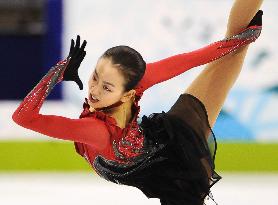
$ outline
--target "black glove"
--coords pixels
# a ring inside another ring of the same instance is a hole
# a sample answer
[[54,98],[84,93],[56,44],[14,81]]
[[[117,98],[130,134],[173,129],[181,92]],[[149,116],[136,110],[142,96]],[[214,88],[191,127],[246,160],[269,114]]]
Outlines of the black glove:
[[83,84],[78,75],[78,69],[80,65],[86,54],[86,50],[85,52],[84,49],[87,43],[86,40],[84,40],[80,48],[80,37],[81,36],[77,35],[76,43],[74,46],[74,41],[75,40],[71,39],[71,45],[69,54],[67,58],[71,57],[70,58],[69,62],[64,72],[63,79],[63,80],[68,81],[75,81],[79,87],[80,90],[83,90]]
[[248,26],[246,27],[255,26],[253,25],[262,26],[262,18],[263,12],[262,10],[258,10],[258,11],[250,22]]

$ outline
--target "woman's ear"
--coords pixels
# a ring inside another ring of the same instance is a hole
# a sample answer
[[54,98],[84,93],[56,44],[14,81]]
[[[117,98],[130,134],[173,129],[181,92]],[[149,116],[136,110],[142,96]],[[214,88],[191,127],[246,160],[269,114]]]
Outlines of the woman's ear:
[[123,95],[121,99],[122,102],[126,102],[130,100],[135,97],[136,92],[133,88],[132,90],[130,90]]

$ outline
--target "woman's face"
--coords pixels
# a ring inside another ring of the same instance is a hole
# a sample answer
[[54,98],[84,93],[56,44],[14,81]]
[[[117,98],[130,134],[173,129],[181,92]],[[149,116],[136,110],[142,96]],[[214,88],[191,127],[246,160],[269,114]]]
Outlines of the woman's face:
[[[128,92],[124,92],[124,83],[125,81],[123,76],[115,65],[114,66],[109,58],[105,58],[101,57],[98,61],[96,66],[89,79],[88,84],[89,87],[88,92],[88,102],[91,107],[95,108],[99,108],[106,107],[115,103],[119,101],[125,102],[130,99],[134,93],[130,91]],[[98,101],[94,102],[92,97],[97,99]]]

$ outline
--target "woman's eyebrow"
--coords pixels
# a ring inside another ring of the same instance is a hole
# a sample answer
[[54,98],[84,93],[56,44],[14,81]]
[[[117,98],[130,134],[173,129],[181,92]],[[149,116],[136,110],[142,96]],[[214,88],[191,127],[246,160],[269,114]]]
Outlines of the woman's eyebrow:
[[[114,87],[115,87],[115,85],[109,82],[105,81],[102,81],[106,84],[108,84]],[[98,78],[98,74],[95,68],[95,73]]]

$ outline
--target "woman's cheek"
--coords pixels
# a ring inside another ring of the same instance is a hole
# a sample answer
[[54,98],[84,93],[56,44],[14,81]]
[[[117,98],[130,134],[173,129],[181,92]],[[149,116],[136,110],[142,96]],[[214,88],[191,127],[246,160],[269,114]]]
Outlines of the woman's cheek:
[[88,82],[88,86],[90,89],[91,84],[91,80],[89,80]]

